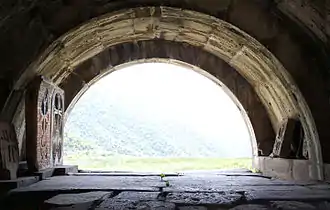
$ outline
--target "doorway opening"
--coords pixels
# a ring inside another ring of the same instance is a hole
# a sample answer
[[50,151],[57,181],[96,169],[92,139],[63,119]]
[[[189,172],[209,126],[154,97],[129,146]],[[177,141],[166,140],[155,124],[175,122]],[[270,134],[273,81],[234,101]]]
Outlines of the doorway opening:
[[232,93],[218,80],[199,69],[167,62],[158,62],[133,63],[109,72],[90,84],[71,110],[65,123],[64,138],[64,164],[77,164],[81,169],[92,170],[142,172],[181,172],[195,170],[212,170],[242,168],[250,169],[252,165],[253,143],[255,139],[252,127],[245,111]]

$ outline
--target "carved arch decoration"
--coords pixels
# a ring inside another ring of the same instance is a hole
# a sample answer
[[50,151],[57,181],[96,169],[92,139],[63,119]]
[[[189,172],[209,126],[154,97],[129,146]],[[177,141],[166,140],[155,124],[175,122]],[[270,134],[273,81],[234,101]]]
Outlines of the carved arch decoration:
[[52,44],[21,76],[16,83],[14,89],[23,89],[32,78],[37,75],[43,75],[49,78],[58,85],[65,81],[72,73],[74,69],[82,63],[112,46],[124,43],[148,40],[164,40],[185,43],[202,49],[225,61],[239,72],[251,85],[263,104],[269,116],[274,130],[278,130],[283,119],[290,118],[299,118],[304,131],[308,153],[308,157],[311,162],[310,176],[321,180],[323,175],[321,147],[315,123],[310,110],[302,94],[288,72],[272,53],[267,50],[263,45],[235,26],[211,16],[193,11],[167,7],[142,7],[122,10],[95,18],[64,35]]

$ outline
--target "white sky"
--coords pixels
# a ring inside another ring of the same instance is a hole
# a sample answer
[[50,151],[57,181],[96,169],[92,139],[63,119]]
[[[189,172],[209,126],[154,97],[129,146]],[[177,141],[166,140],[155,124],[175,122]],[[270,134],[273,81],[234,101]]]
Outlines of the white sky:
[[172,64],[160,63],[145,63],[143,64],[136,64],[114,72],[94,84],[85,94],[93,94],[93,90],[99,88],[105,88],[111,90],[111,95],[116,101],[116,106],[121,106],[133,113],[144,113],[145,118],[155,118],[175,120],[199,131],[207,134],[213,137],[215,136],[226,145],[226,147],[236,149],[242,153],[242,156],[251,156],[251,146],[249,134],[245,123],[240,112],[234,103],[219,85],[198,73],[186,68]]

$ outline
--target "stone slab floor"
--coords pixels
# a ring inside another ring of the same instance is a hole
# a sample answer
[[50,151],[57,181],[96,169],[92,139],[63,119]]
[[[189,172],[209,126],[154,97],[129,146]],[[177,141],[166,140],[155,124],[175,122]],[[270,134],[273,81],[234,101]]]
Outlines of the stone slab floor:
[[208,209],[217,210],[231,209],[236,210],[263,209],[300,210],[319,209],[323,210],[330,209],[330,187],[329,183],[311,182],[296,182],[273,179],[246,171],[222,172],[211,172],[189,173],[179,176],[166,176],[162,181],[159,176],[133,174],[135,175],[121,174],[72,174],[68,176],[60,176],[52,177],[29,186],[10,191],[6,197],[2,198],[0,210],[35,210],[44,209],[61,210],[74,209],[78,210],[137,209],[175,209],[184,210],[189,209],[204,210]]

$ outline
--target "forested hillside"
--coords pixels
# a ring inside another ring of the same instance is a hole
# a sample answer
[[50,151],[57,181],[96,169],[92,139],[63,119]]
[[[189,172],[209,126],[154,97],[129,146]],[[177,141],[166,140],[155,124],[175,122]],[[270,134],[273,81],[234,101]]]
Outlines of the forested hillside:
[[116,106],[106,107],[104,105],[112,102],[106,100],[98,101],[93,99],[93,104],[87,104],[84,106],[77,106],[69,120],[70,127],[66,129],[65,135],[66,143],[66,152],[74,152],[94,149],[99,151],[102,150],[115,154],[122,154],[134,156],[182,156],[195,157],[202,156],[228,157],[231,153],[221,140],[213,138],[193,130],[189,127],[174,121],[169,121],[165,119],[147,119],[143,117],[143,113],[138,113],[132,114]]

